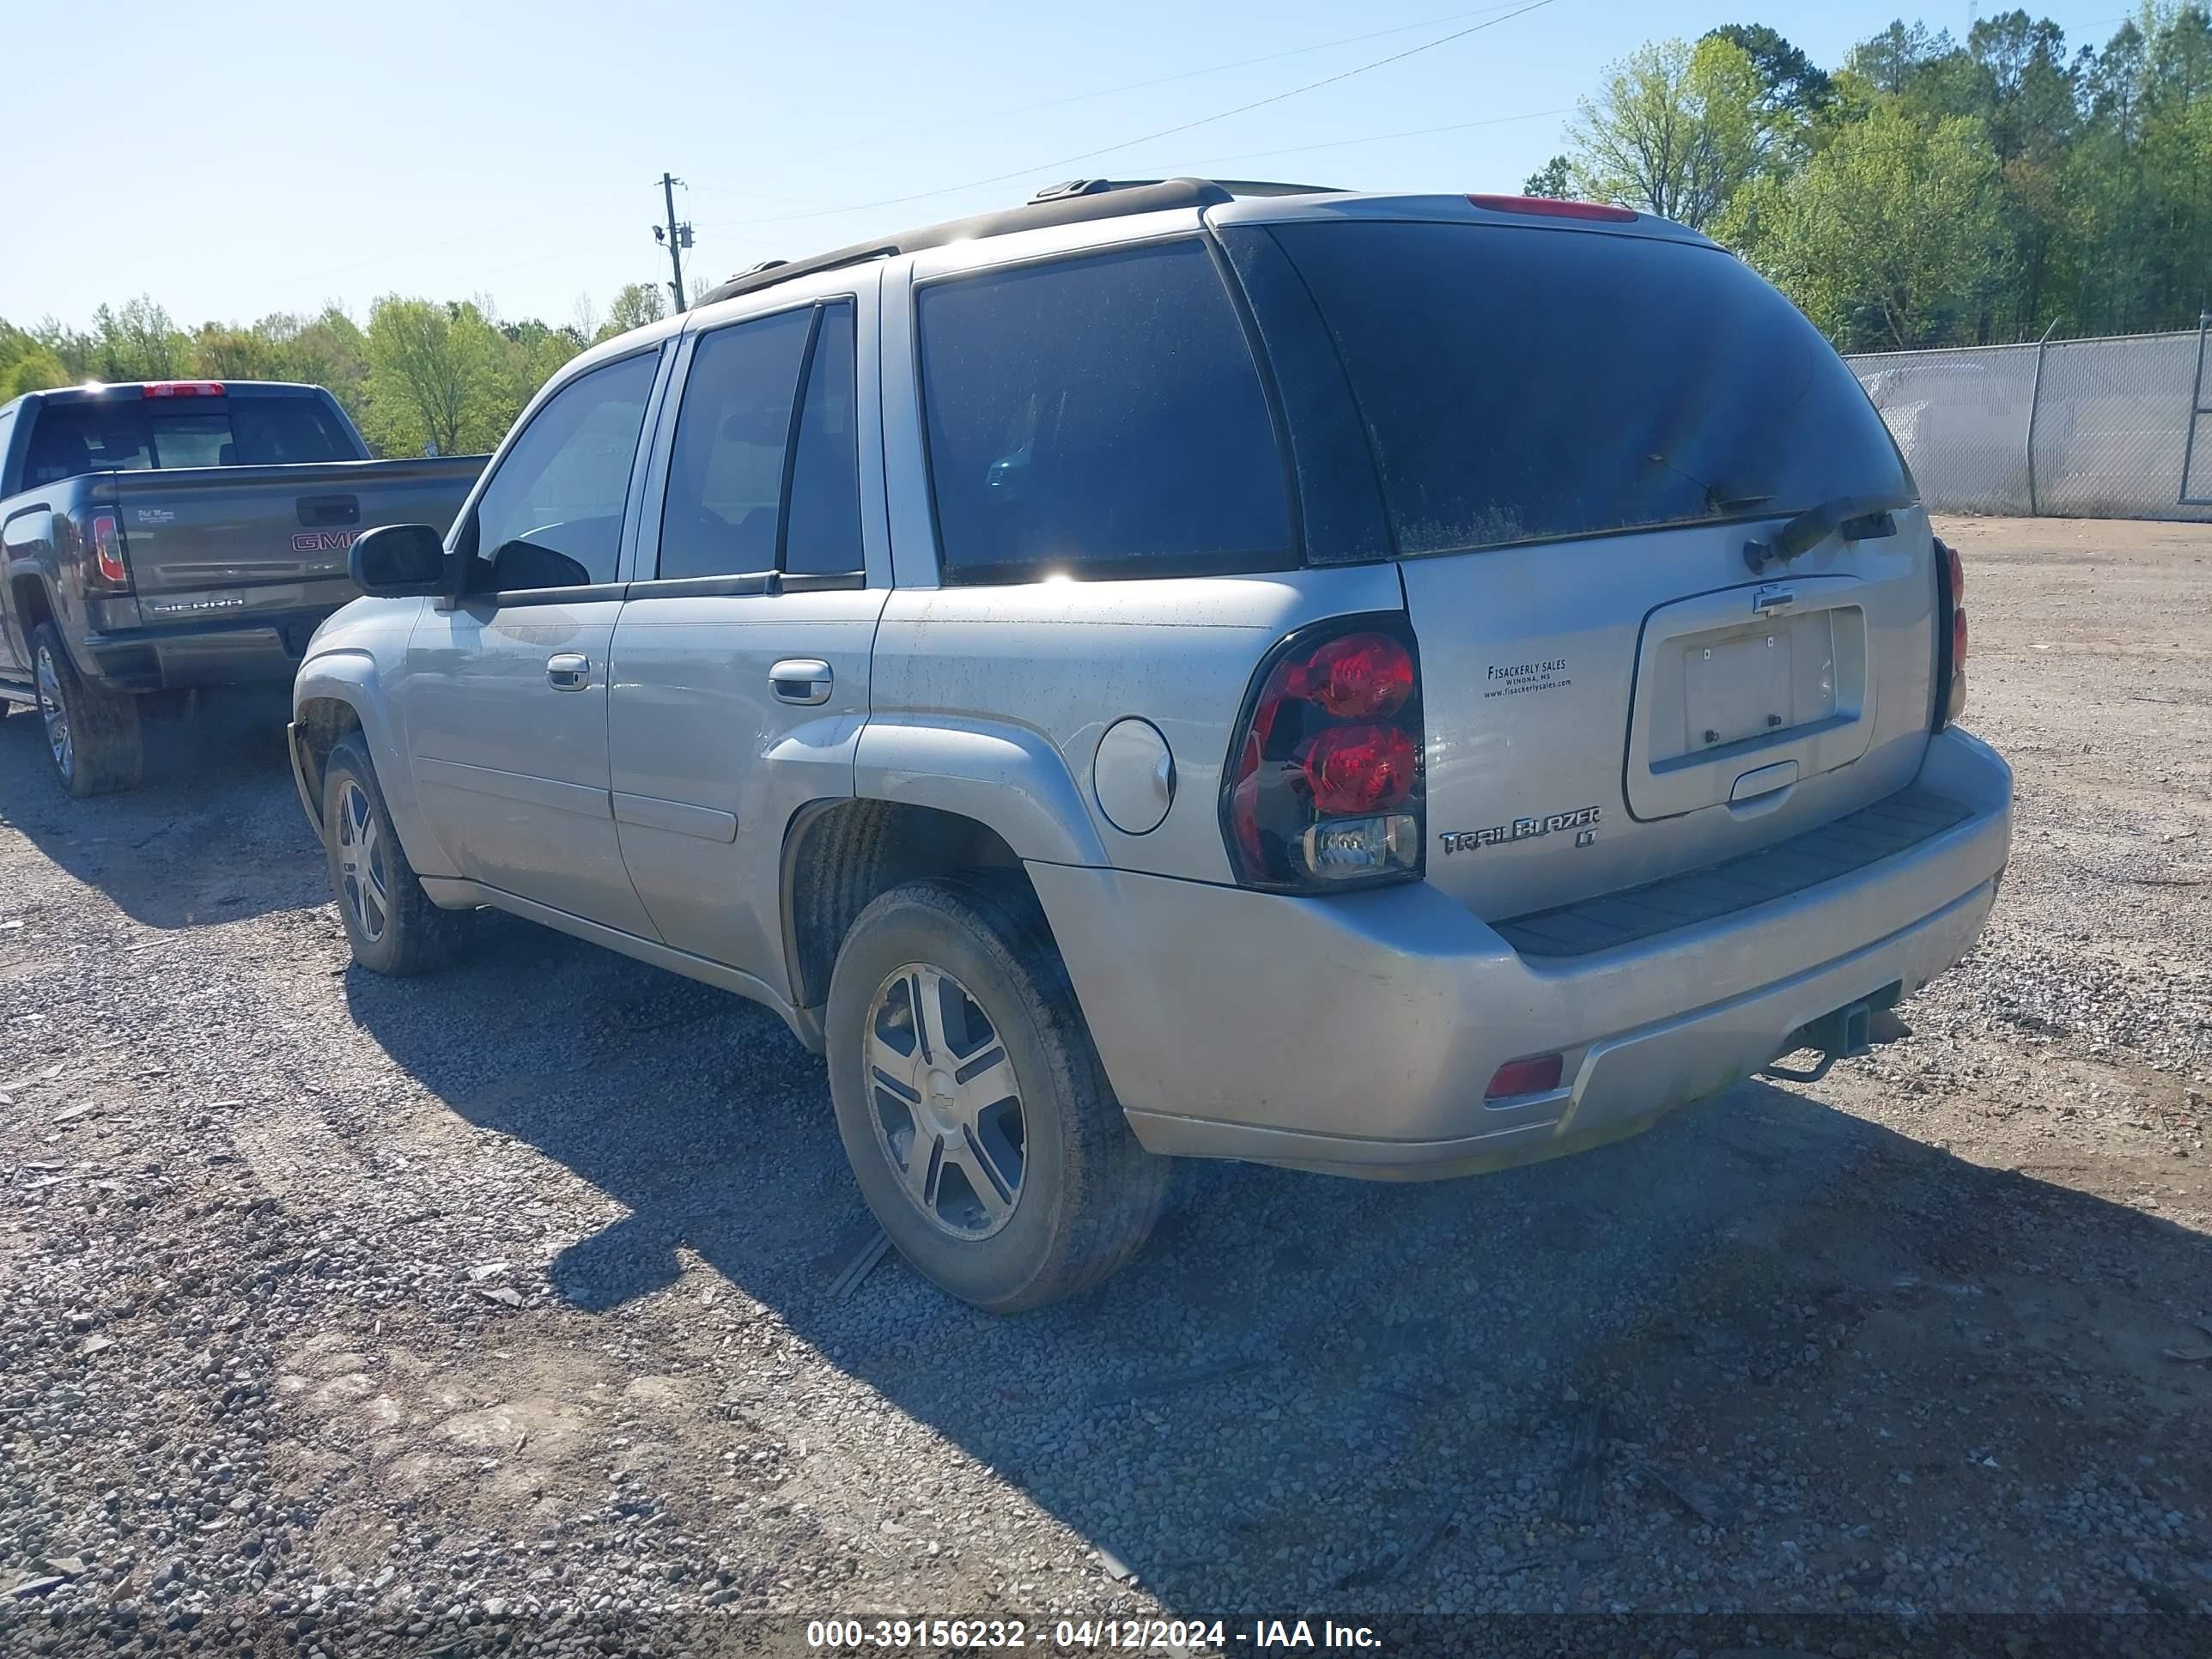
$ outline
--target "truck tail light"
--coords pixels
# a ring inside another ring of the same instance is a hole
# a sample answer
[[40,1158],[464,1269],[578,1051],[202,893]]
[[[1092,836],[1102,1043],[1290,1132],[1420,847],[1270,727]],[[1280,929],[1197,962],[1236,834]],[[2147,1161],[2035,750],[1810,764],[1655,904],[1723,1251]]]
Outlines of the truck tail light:
[[1237,877],[1247,886],[1311,892],[1420,876],[1423,866],[1424,823],[1421,704],[1414,641],[1402,615],[1336,619],[1293,635],[1273,648],[1253,679],[1230,751],[1221,809],[1224,836]]
[[215,381],[156,381],[144,383],[141,387],[141,398],[148,399],[165,399],[185,397],[222,396],[226,394],[225,384]]
[[1964,566],[1956,550],[1939,538],[1934,541],[1937,589],[1937,667],[1934,730],[1940,731],[1958,719],[1965,706],[1966,692],[1966,667],[1969,641],[1968,619],[1963,604],[1966,585]]
[[131,591],[131,577],[117,509],[108,506],[89,506],[76,509],[69,519],[84,555],[84,578],[88,592],[99,596],[126,594]]

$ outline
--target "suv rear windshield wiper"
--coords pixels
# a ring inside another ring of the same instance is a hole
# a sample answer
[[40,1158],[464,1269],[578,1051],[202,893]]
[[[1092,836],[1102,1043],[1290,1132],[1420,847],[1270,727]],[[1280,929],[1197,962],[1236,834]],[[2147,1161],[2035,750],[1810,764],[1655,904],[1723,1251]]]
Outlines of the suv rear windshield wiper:
[[1839,531],[1849,539],[1865,539],[1893,535],[1896,528],[1891,513],[1913,505],[1910,498],[1893,495],[1850,495],[1833,497],[1793,516],[1769,541],[1747,540],[1743,551],[1746,564],[1755,575],[1768,564],[1792,560]]

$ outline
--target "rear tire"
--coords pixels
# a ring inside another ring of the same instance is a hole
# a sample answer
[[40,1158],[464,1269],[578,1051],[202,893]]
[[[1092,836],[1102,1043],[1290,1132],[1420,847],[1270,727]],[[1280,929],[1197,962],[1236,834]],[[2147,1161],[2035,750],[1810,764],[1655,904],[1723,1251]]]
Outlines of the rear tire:
[[350,734],[334,745],[325,768],[323,787],[324,837],[333,885],[355,961],[380,975],[404,977],[428,973],[445,965],[465,940],[472,913],[444,910],[430,902],[402,847],[366,748],[358,734]]
[[1166,1200],[1171,1165],[1139,1146],[1106,1079],[1060,959],[1032,896],[1018,885],[980,875],[916,881],[879,896],[849,930],[834,966],[825,1024],[831,1089],[842,1139],[867,1205],[906,1260],[939,1286],[979,1308],[1000,1315],[1036,1309],[1094,1286],[1135,1256],[1148,1237]]
[[72,797],[82,799],[136,787],[143,775],[143,748],[137,702],[134,696],[88,681],[80,675],[55,624],[45,622],[34,629],[31,639],[34,680],[50,756],[62,787]]

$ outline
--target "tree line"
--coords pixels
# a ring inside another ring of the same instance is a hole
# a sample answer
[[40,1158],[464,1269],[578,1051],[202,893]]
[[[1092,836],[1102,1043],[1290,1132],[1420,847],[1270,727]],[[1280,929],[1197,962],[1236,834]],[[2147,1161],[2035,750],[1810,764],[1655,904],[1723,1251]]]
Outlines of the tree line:
[[1850,50],[1840,67],[1825,70],[1770,27],[1735,24],[1697,40],[1650,43],[1613,66],[1567,128],[1565,150],[1526,182],[1528,193],[1598,198],[1677,218],[1734,250],[1778,284],[1845,351],[1991,343],[2191,327],[2212,300],[2212,14],[2202,4],[2146,3],[2100,48],[2085,44],[2069,56],[2063,28],[2021,9],[1975,21],[1964,40],[1901,20]]
[[[1975,21],[1964,40],[1898,20],[1825,70],[1769,26],[1732,24],[1698,39],[1649,43],[1611,67],[1567,128],[1565,149],[1525,183],[1529,193],[1610,200],[1682,222],[1734,250],[1778,284],[1844,351],[1991,343],[2189,327],[2212,302],[2212,9],[2149,0],[2104,43],[2069,52],[2063,28],[2021,9]],[[185,330],[149,296],[97,312],[88,330],[0,323],[0,403],[26,390],[94,380],[279,378],[320,383],[334,392],[380,453],[489,450],[550,373],[592,342],[663,315],[663,291],[643,283],[623,288],[602,318],[585,305],[568,324],[501,321],[489,302],[384,296],[361,325],[341,308]]]
[[666,301],[659,286],[638,283],[621,289],[603,317],[586,301],[568,324],[501,320],[488,300],[441,301],[387,295],[372,305],[365,326],[336,305],[313,315],[276,313],[246,326],[211,322],[188,331],[149,296],[98,309],[88,330],[70,329],[51,319],[27,329],[0,319],[0,404],[26,391],[94,381],[277,380],[325,385],[337,397],[376,453],[386,455],[483,453],[495,447],[526,401],[561,365],[593,343],[663,317]]

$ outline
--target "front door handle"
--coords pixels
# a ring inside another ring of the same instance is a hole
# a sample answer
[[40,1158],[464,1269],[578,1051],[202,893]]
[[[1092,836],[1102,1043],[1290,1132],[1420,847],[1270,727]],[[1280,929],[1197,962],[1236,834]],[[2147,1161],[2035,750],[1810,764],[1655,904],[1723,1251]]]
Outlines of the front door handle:
[[787,659],[776,662],[769,672],[773,693],[780,700],[799,705],[819,705],[829,702],[835,679],[830,665],[819,659]]
[[590,683],[591,661],[582,653],[562,653],[553,655],[547,659],[546,669],[548,681],[555,690],[574,690],[586,688]]

